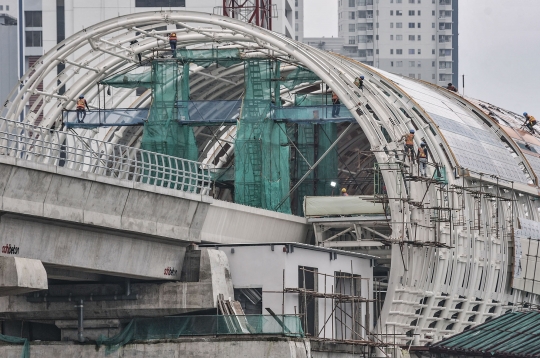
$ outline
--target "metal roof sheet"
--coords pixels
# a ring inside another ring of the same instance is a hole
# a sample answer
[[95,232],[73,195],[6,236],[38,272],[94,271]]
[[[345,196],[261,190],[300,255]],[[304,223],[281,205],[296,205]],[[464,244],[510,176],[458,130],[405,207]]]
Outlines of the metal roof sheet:
[[433,345],[430,349],[435,352],[440,351],[462,353],[488,354],[493,357],[501,356],[510,357],[540,357],[540,311],[530,311],[528,312],[516,312],[508,313],[504,315],[444,340]]

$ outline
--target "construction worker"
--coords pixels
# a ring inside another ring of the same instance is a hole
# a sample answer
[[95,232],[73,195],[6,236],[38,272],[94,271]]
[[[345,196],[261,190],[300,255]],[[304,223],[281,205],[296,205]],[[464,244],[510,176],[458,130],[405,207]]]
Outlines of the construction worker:
[[359,89],[363,91],[363,86],[364,76],[361,76],[356,78],[354,83]]
[[523,115],[525,117],[525,121],[523,125],[527,127],[531,133],[535,134],[535,131],[533,127],[537,122],[535,118],[531,115],[527,115],[529,114],[526,112],[524,112]]
[[405,161],[405,156],[408,156],[411,162],[414,160],[414,137],[415,131],[414,129],[410,129],[409,133],[402,136],[401,140],[405,139],[404,154],[403,161]]
[[340,108],[341,103],[340,102],[339,98],[335,92],[332,92],[332,117],[335,118],[339,116]]
[[341,191],[341,196],[348,196],[346,188],[342,188]]
[[90,110],[87,102],[84,98],[84,95],[81,94],[78,99],[76,105],[77,119],[77,123],[84,123],[84,120],[86,116],[86,114],[85,107],[89,112]]
[[169,41],[171,49],[173,53],[173,57],[176,57],[177,38],[176,32],[175,34],[174,32],[169,34]]
[[421,176],[423,177],[427,177],[426,169],[428,161],[428,157],[429,153],[428,149],[425,143],[423,141],[418,149],[417,158],[418,156],[419,171]]
[[452,83],[448,83],[448,87],[447,85],[446,89],[454,92],[458,92],[457,88],[455,86],[454,87]]

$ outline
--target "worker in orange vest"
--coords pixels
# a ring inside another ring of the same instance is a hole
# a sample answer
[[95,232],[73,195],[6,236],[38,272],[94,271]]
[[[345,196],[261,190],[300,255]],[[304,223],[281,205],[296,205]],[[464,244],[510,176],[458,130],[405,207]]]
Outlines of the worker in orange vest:
[[427,176],[426,169],[428,161],[428,157],[429,153],[428,149],[425,143],[423,142],[422,142],[417,154],[419,166],[419,170],[420,174],[423,178]]
[[403,161],[405,161],[405,156],[408,156],[411,162],[414,161],[414,137],[415,131],[414,129],[410,129],[409,133],[402,136],[401,140],[405,139],[404,154]]
[[523,115],[525,117],[525,121],[523,125],[524,126],[526,126],[533,135],[535,132],[534,128],[533,128],[537,123],[536,119],[531,115],[530,115],[526,112],[524,112]]
[[86,116],[86,114],[85,107],[89,112],[90,110],[88,104],[84,97],[85,96],[81,94],[78,99],[76,103],[77,121],[77,123],[84,123],[84,120]]
[[174,32],[169,34],[169,41],[171,49],[173,53],[173,57],[176,57],[177,38],[176,32],[175,34]]

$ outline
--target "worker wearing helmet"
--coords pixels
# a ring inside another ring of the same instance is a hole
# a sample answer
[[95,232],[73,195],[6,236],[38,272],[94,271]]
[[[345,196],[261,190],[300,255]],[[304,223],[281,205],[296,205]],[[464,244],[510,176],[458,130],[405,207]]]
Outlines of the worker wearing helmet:
[[348,196],[346,188],[342,188],[341,191],[341,196]]
[[427,176],[426,169],[428,161],[428,157],[429,153],[428,149],[425,143],[423,142],[422,141],[420,148],[418,148],[417,159],[418,157],[419,170],[420,174],[423,178]]
[[402,136],[401,140],[405,140],[404,153],[403,161],[405,161],[405,156],[408,156],[411,162],[414,161],[414,137],[415,131],[414,129],[410,129],[409,133]]
[[359,89],[363,91],[363,86],[364,76],[361,76],[356,78],[354,83]]
[[523,125],[524,126],[526,126],[533,135],[535,132],[534,128],[532,127],[537,123],[535,118],[531,115],[530,115],[526,112],[524,112],[523,115],[525,117],[525,121]]
[[175,34],[174,32],[169,34],[169,41],[171,49],[173,53],[173,57],[176,57],[177,38],[176,32]]
[[85,96],[81,94],[78,99],[76,103],[77,121],[77,123],[84,123],[84,120],[86,116],[86,113],[85,108],[89,110],[88,104],[84,97]]

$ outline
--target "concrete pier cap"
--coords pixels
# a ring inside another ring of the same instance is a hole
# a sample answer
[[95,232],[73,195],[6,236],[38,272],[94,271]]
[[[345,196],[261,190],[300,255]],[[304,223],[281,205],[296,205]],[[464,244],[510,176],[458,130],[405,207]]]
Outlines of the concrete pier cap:
[[[18,295],[35,291],[44,290],[48,289],[47,273],[41,261],[39,260],[16,257],[0,257],[0,296]],[[9,251],[18,250],[18,248],[7,246]]]

